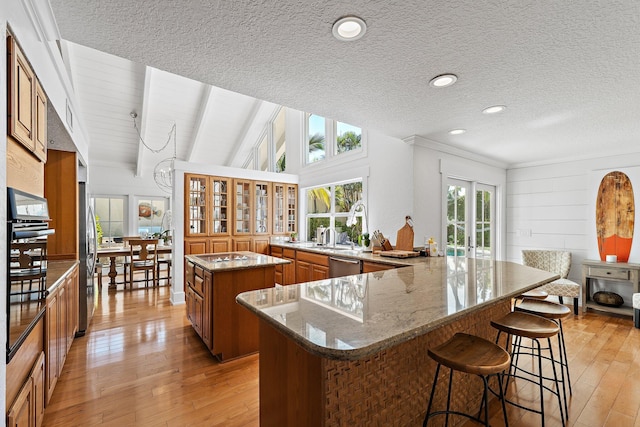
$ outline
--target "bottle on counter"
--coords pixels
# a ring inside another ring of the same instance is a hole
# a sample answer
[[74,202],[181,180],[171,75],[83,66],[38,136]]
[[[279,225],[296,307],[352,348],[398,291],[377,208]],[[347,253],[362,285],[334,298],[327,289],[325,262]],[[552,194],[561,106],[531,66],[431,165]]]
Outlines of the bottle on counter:
[[428,243],[428,255],[431,256],[438,256],[438,245],[433,238],[434,237],[430,237]]

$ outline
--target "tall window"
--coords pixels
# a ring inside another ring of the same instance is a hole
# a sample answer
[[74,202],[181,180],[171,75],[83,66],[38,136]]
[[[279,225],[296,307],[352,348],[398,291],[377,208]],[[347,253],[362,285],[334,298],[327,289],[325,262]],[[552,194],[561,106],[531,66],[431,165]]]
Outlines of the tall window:
[[338,154],[354,150],[361,147],[362,129],[342,122],[336,122],[336,152]]
[[254,169],[264,171],[285,172],[286,168],[286,108],[280,108],[272,120],[268,122],[263,133],[247,158],[243,167],[246,169]]
[[94,205],[94,210],[96,218],[96,222],[99,223],[102,231],[102,241],[112,242],[116,239],[120,239],[124,236],[125,224],[125,197],[95,197],[93,201]]
[[307,163],[312,163],[324,159],[326,155],[325,145],[326,137],[326,133],[325,118],[314,114],[308,114],[307,121]]
[[327,119],[318,115],[306,113],[306,128],[307,132],[306,149],[306,163],[310,164],[362,148],[362,129],[352,125],[345,123]]
[[[317,228],[324,226],[325,228],[330,227],[335,231],[335,242],[342,245],[351,242],[356,243],[363,230],[362,213],[356,213],[356,224],[347,227],[347,220],[349,216],[349,212],[354,203],[363,198],[363,189],[361,180],[343,183],[310,188],[306,190],[306,201],[307,211],[306,216],[307,234],[306,238],[310,241],[316,238]],[[330,233],[332,240],[334,235]]]
[[166,198],[140,198],[138,201],[138,222],[137,231],[140,236],[151,236],[156,233],[161,233],[166,230],[162,230],[162,220],[167,208],[168,202]]

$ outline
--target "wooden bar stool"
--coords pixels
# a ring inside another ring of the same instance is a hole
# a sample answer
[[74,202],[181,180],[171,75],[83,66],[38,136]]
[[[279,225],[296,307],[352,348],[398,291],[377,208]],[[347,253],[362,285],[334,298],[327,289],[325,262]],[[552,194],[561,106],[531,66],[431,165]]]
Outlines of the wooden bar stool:
[[[491,321],[491,325],[499,331],[495,339],[498,344],[502,333],[507,334],[507,347],[510,342],[512,336],[520,338],[530,338],[532,343],[530,355],[537,359],[538,365],[537,372],[528,371],[514,363],[521,348],[517,345],[512,347],[511,360],[504,392],[506,395],[506,389],[511,378],[524,380],[539,385],[540,409],[524,406],[505,397],[506,402],[525,410],[540,414],[542,419],[541,426],[545,426],[544,389],[557,396],[562,423],[565,427],[565,420],[556,365],[551,344],[551,337],[558,335],[560,328],[554,321],[532,314],[517,311],[512,312],[497,320]],[[542,362],[545,358],[542,354],[542,347],[539,341],[546,339],[548,347],[543,348],[549,352],[553,374],[553,378],[545,377],[542,370]],[[552,380],[555,386],[555,391],[550,387],[544,384],[544,380]]]
[[569,371],[566,349],[562,324],[562,319],[571,315],[571,309],[565,305],[556,303],[551,301],[531,299],[524,299],[521,303],[516,305],[515,310],[540,316],[553,321],[559,325],[558,343],[561,371],[561,381],[563,385],[563,391],[566,417],[568,417],[568,407],[566,391],[566,385],[568,382],[570,394],[572,396],[572,388]]
[[[502,382],[503,371],[510,366],[510,355],[499,346],[483,338],[463,333],[457,333],[446,342],[434,348],[428,350],[429,356],[438,363],[436,370],[423,427],[427,426],[428,420],[432,417],[445,414],[446,418],[446,424],[448,424],[449,414],[459,415],[489,426],[488,407],[488,377],[494,375],[498,378],[499,392],[499,397],[501,401],[505,424],[508,425]],[[470,374],[475,374],[482,378],[484,385],[484,391],[479,413],[477,417],[469,414],[451,410],[450,405],[453,374],[454,370]],[[446,410],[431,413],[432,404],[441,365],[447,366],[450,370]],[[479,418],[484,405],[484,421]]]

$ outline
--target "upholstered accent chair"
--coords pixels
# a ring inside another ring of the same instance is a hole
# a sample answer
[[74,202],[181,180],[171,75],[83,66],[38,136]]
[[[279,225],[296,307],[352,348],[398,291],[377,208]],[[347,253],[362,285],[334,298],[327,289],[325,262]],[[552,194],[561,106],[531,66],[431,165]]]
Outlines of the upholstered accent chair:
[[573,298],[574,314],[578,315],[578,301],[580,297],[581,285],[571,280],[567,279],[571,265],[571,252],[567,251],[547,250],[522,250],[522,259],[524,265],[536,268],[560,275],[560,279],[553,281],[536,289],[545,291],[550,295],[557,296],[560,303],[563,304],[563,297]]
[[634,324],[636,328],[640,328],[640,293],[634,293],[632,302],[633,306],[633,314]]

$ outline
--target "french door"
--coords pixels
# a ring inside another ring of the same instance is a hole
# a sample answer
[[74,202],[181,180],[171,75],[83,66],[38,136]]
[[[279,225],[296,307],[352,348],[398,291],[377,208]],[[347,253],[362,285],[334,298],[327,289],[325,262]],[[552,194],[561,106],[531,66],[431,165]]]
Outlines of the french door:
[[446,255],[451,256],[463,256],[474,258],[495,259],[495,186],[450,178],[447,180],[446,221]]

